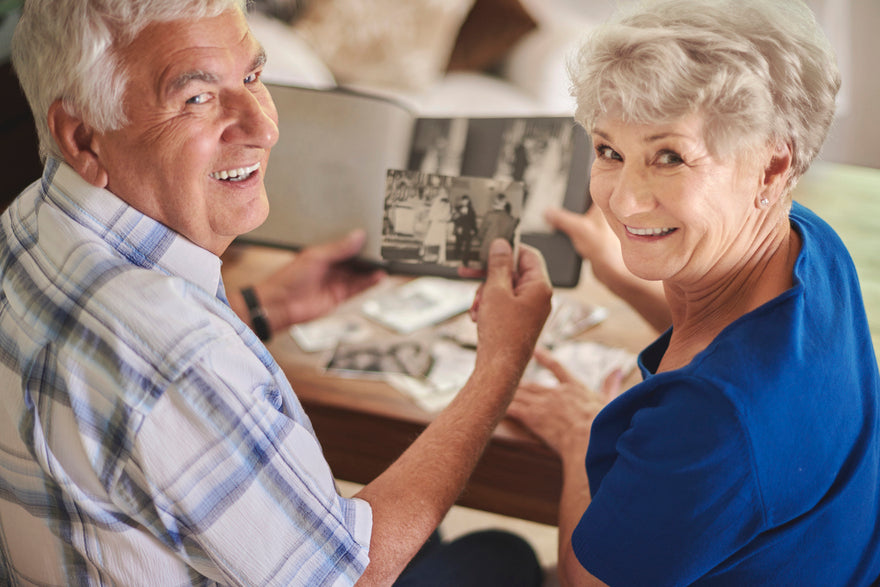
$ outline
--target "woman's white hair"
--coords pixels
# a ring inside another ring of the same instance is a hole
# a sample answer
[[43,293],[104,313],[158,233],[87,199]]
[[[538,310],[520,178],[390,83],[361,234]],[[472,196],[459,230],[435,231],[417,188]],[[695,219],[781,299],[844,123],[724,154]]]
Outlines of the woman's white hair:
[[591,132],[597,118],[608,113],[636,123],[665,123],[697,111],[706,116],[705,140],[715,155],[738,154],[762,144],[788,144],[792,150],[791,188],[807,169],[823,144],[834,115],[836,94],[840,86],[840,76],[832,50],[810,10],[798,0],[661,0],[645,2],[623,13],[614,21],[595,30],[569,65],[573,94],[577,104],[576,118]]
[[61,154],[50,133],[47,118],[50,105],[60,98],[67,112],[80,118],[99,132],[117,129],[126,123],[123,98],[127,82],[126,72],[119,59],[120,50],[129,45],[148,24],[183,19],[213,17],[231,9],[246,10],[246,0],[27,0],[13,36],[11,51],[12,63],[35,119],[42,158],[51,155],[60,158]]

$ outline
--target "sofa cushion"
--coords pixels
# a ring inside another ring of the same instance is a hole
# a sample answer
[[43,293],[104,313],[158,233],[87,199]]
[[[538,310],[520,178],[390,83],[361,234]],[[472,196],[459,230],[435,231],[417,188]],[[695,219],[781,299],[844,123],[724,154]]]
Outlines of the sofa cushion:
[[322,0],[309,3],[302,15],[291,25],[315,50],[340,84],[357,83],[420,90],[427,88],[444,74],[459,30],[475,0]]
[[253,34],[264,47],[268,55],[268,60],[263,73],[263,81],[271,83],[276,83],[320,89],[334,88],[337,84],[332,73],[312,48],[286,23],[259,12],[249,12],[248,17],[249,25]]
[[537,23],[528,9],[518,0],[476,0],[471,10],[459,31],[447,67],[449,71],[484,71],[494,68],[525,35],[537,27]]

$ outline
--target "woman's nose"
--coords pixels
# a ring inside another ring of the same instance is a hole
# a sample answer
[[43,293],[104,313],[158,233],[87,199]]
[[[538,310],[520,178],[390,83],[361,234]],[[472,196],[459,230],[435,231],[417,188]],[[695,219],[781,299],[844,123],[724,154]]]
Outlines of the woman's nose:
[[609,201],[609,208],[620,218],[624,218],[648,211],[654,208],[656,204],[648,177],[648,172],[633,165],[623,164],[612,186]]

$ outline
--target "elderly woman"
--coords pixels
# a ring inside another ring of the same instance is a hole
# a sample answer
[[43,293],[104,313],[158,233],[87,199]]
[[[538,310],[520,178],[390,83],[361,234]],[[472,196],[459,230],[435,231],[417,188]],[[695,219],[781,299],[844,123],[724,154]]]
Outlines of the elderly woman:
[[[580,585],[870,585],[880,578],[880,380],[855,269],[846,249],[830,227],[792,199],[791,190],[819,150],[832,119],[839,78],[834,59],[808,8],[793,0],[670,0],[643,5],[594,32],[572,68],[578,120],[590,131],[595,150],[590,193],[620,246],[611,250],[594,214],[578,217],[556,211],[549,216],[593,262],[596,275],[657,325],[672,325],[638,357],[643,381],[615,398],[620,378],[607,380],[601,394],[586,389],[543,352],[536,357],[561,379],[556,389],[524,383],[510,411],[560,452],[565,472],[560,514],[560,573],[564,582]],[[650,282],[661,282],[666,304],[660,303]]]

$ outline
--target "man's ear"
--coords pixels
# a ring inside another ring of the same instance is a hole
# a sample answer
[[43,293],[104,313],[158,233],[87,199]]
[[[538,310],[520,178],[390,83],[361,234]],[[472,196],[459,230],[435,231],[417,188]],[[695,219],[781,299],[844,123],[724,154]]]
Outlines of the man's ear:
[[50,106],[48,114],[48,123],[50,131],[65,160],[81,177],[94,186],[102,188],[106,187],[108,182],[108,175],[97,154],[93,148],[94,131],[78,117],[68,113],[59,98]]
[[761,187],[762,197],[773,203],[778,199],[783,192],[787,182],[791,169],[792,161],[791,146],[785,143],[779,143],[774,147],[770,153],[770,160],[765,164]]

